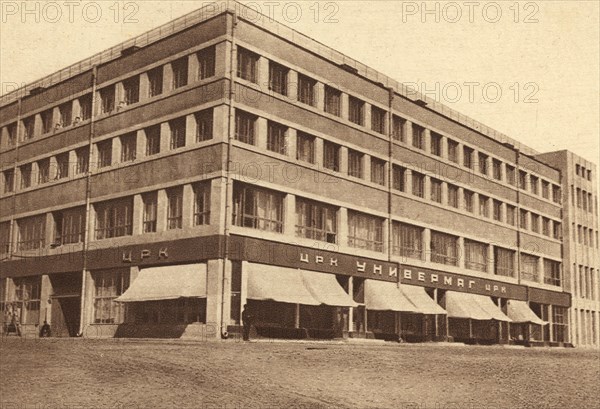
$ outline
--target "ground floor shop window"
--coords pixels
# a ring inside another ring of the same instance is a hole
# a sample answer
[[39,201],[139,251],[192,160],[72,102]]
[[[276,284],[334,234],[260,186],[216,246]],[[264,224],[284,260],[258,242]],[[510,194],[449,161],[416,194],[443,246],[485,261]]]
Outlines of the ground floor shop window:
[[40,276],[15,279],[11,290],[5,299],[6,289],[8,283],[6,279],[2,280],[0,290],[3,293],[0,297],[0,304],[3,314],[3,319],[6,324],[19,325],[23,324],[28,325],[32,325],[39,324],[40,318],[41,280]]
[[114,299],[123,294],[129,286],[129,271],[124,270],[122,271],[106,271],[96,272],[93,274],[94,286],[94,323],[101,324],[118,324],[124,321],[125,304],[113,301]]
[[136,324],[179,324],[202,323],[206,323],[206,298],[182,298],[174,300],[153,301],[133,303],[128,311],[128,315],[132,313]]
[[553,306],[553,318],[552,322],[553,328],[553,341],[558,342],[567,342],[568,320],[567,311],[565,307]]

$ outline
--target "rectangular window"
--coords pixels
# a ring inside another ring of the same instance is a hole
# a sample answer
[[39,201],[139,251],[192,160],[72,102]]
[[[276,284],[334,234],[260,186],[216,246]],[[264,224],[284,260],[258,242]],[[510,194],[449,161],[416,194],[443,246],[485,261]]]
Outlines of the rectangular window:
[[554,221],[553,224],[553,237],[554,239],[561,240],[562,238],[562,234],[561,223]]
[[122,271],[113,271],[93,272],[94,288],[94,323],[99,324],[119,324],[124,322],[125,308],[125,304],[113,301],[119,296],[124,293],[129,286],[129,270]]
[[381,134],[385,134],[385,130],[386,118],[387,112],[384,110],[374,106],[371,106],[371,128],[372,130]]
[[539,223],[540,221],[540,216],[536,214],[532,213],[531,214],[531,228],[532,232],[537,233],[541,232],[540,231]]
[[393,254],[409,258],[422,260],[423,255],[423,228],[407,224],[396,222],[394,222],[392,228],[392,250]]
[[441,203],[442,201],[442,181],[435,179],[431,179],[430,182],[431,191],[430,194],[430,200],[434,202]]
[[405,190],[405,175],[406,169],[402,167],[397,165],[393,165],[392,172],[393,181],[392,185],[393,189],[404,192]]
[[463,194],[464,198],[465,210],[472,213],[474,212],[474,193],[470,191],[464,189]]
[[502,248],[498,247],[494,247],[494,274],[501,276],[514,277],[514,271],[515,251]]
[[53,118],[54,110],[51,108],[41,113],[42,131],[43,134],[50,133],[53,129]]
[[30,162],[29,164],[25,164],[20,166],[19,168],[21,179],[21,183],[20,187],[21,189],[25,189],[29,188],[32,184],[32,165]]
[[488,175],[488,162],[489,156],[480,152],[478,154],[479,172],[484,175]]
[[125,105],[130,105],[139,102],[140,96],[140,79],[139,75],[138,75],[123,81],[124,101]]
[[442,137],[441,135],[434,132],[431,132],[431,136],[430,145],[431,154],[438,156],[442,156]]
[[161,129],[161,125],[155,125],[145,128],[144,131],[146,139],[146,156],[151,156],[160,153]]
[[501,221],[502,219],[502,202],[499,201],[494,199],[493,202],[493,219],[497,221]]
[[538,281],[538,262],[539,258],[538,257],[526,254],[521,254],[521,279],[524,280],[536,282]]
[[281,154],[285,156],[287,149],[286,140],[286,136],[288,128],[285,126],[278,123],[272,121],[268,121],[267,132],[267,150]]
[[459,188],[456,186],[449,184],[448,185],[448,205],[454,208],[459,208]]
[[172,84],[174,90],[175,89],[186,86],[188,82],[188,58],[189,57],[185,56],[171,63],[172,70],[173,76],[173,80]]
[[364,154],[360,152],[350,149],[348,149],[348,175],[354,177],[359,178],[363,178],[363,160]]
[[528,229],[528,212],[525,210],[521,209],[520,212],[520,226],[518,226],[522,229]]
[[297,147],[296,152],[297,156],[296,159],[313,164],[315,163],[315,137],[306,133],[298,131],[297,134]]
[[114,84],[100,90],[101,106],[101,111],[103,114],[107,114],[111,112],[115,109],[115,88]]
[[384,187],[385,183],[385,161],[381,160],[377,158],[371,157],[371,182],[375,183]]
[[296,199],[296,236],[311,239],[332,243],[337,243],[337,208],[332,206],[298,197]]
[[588,210],[591,214],[593,211],[593,198],[592,193],[588,193]]
[[4,193],[10,193],[14,191],[14,169],[10,169],[3,172],[3,179]]
[[501,180],[502,178],[502,173],[501,169],[502,165],[502,162],[496,159],[492,159],[492,168],[493,178],[496,180]]
[[211,108],[199,112],[195,114],[196,128],[196,141],[199,142],[207,141],[213,139],[213,109]]
[[121,162],[123,163],[133,161],[136,159],[136,151],[137,135],[136,131],[131,133],[127,134],[120,137],[121,147]]
[[38,170],[38,184],[43,184],[49,182],[50,178],[50,159],[49,158],[45,159],[44,159],[37,162]]
[[315,94],[315,89],[317,81],[311,78],[301,74],[298,74],[298,101],[311,106],[315,106],[316,101]]
[[55,245],[61,245],[79,243],[83,242],[83,236],[85,229],[85,207],[80,207],[61,211],[53,214],[54,218],[54,241]]
[[550,197],[550,186],[549,182],[543,180],[541,186],[542,197],[546,199],[549,199]]
[[405,119],[395,115],[393,115],[392,124],[392,135],[393,139],[403,142],[405,142],[405,133],[404,128],[406,123]]
[[19,323],[24,324],[35,325],[39,324],[40,318],[41,290],[41,276],[32,276],[34,277],[14,278],[14,292],[12,297],[13,301],[12,302],[13,312],[17,315]]
[[506,223],[510,225],[515,226],[516,224],[516,219],[515,215],[516,213],[516,209],[514,206],[510,205],[506,205]]
[[35,134],[35,116],[31,116],[22,120],[24,132],[23,136],[23,140],[29,140],[34,138],[35,137],[34,132]]
[[381,252],[383,251],[383,219],[370,215],[349,210],[348,213],[348,245],[351,247],[371,250]]
[[242,111],[236,110],[236,120],[235,139],[241,142],[249,144],[254,146],[255,140],[255,124],[257,120],[256,116]]
[[337,172],[340,168],[339,167],[340,159],[339,154],[340,150],[340,146],[334,143],[327,141],[323,141],[323,167]]
[[148,71],[149,89],[149,96],[154,97],[162,94],[163,90],[163,65],[155,68]]
[[259,59],[258,55],[243,48],[238,47],[237,56],[237,75],[238,77],[251,82],[257,83],[257,67]]
[[412,146],[418,149],[424,150],[424,136],[425,128],[419,125],[413,123],[412,126]]
[[519,171],[519,185],[518,187],[523,190],[526,190],[527,184],[527,173],[524,171]]
[[56,177],[57,179],[61,179],[69,177],[69,169],[70,165],[69,160],[69,152],[65,152],[56,156],[57,168],[57,173]]
[[[11,249],[10,226],[10,222],[4,222],[0,224],[0,254],[8,254]],[[4,293],[0,293],[0,297],[4,297]],[[4,289],[0,288],[0,291]],[[0,278],[0,282],[2,281]]]
[[542,217],[542,234],[546,236],[550,237],[550,221],[548,218],[544,217]]
[[152,192],[146,193],[142,195],[143,207],[143,233],[151,233],[157,231],[157,205],[158,201],[157,197],[158,195],[156,191]]
[[348,113],[348,117],[349,121],[359,125],[364,125],[364,105],[365,105],[364,101],[352,96],[349,96]]
[[197,79],[201,80],[209,78],[215,75],[215,47],[213,46],[202,50],[197,53],[198,65],[198,72]]
[[92,96],[90,93],[79,98],[80,112],[80,119],[81,121],[85,121],[90,119],[92,115]]
[[539,178],[535,176],[531,175],[530,178],[531,192],[536,195],[540,194],[539,193]]
[[133,201],[131,197],[118,199],[95,204],[96,220],[95,236],[97,240],[117,237],[128,236],[132,234],[132,217]]
[[237,226],[257,229],[261,230],[281,233],[283,230],[283,194],[264,189],[259,188],[237,183],[234,183],[233,196],[233,224]]
[[106,167],[111,166],[112,162],[112,139],[108,139],[97,143],[96,145],[98,153],[98,168],[102,168]]
[[88,172],[89,166],[89,146],[85,146],[76,150],[76,156],[77,160],[76,169],[76,174],[83,174]]
[[414,171],[412,173],[412,194],[415,196],[423,198],[425,197],[425,175],[422,174]]
[[167,229],[169,230],[182,228],[183,206],[183,187],[176,187],[167,190]]
[[463,146],[463,166],[470,169],[473,169],[473,158],[474,150],[466,146]]
[[186,138],[186,117],[181,117],[176,119],[169,121],[170,135],[170,149],[172,150],[180,148],[185,146]]
[[505,166],[506,182],[510,184],[511,185],[515,186],[516,182],[515,172],[515,168],[514,167],[507,164]]
[[287,67],[283,66],[272,61],[269,61],[269,90],[282,95],[287,96],[288,81],[287,81],[289,70]]
[[483,217],[489,218],[490,217],[489,210],[489,198],[480,194],[479,197],[479,215]]
[[6,127],[8,141],[7,142],[9,146],[14,145],[16,140],[17,134],[17,124],[16,122],[8,125]]
[[458,239],[454,236],[432,230],[431,233],[431,262],[449,265],[457,265],[458,261]]
[[486,272],[487,268],[487,254],[488,246],[483,243],[466,239],[464,240],[465,254],[465,267],[468,269],[484,272]]
[[202,225],[206,225],[210,224],[210,197],[211,193],[210,186],[210,182],[203,183],[198,183],[193,186],[194,196],[194,226]]
[[17,220],[18,232],[18,237],[17,248],[21,251],[33,250],[43,248],[45,245],[45,237],[46,215],[42,214]]
[[324,110],[328,113],[339,117],[341,114],[341,91],[331,87],[325,85],[325,101]]
[[448,140],[448,159],[452,162],[457,163],[459,162],[458,153],[459,143],[453,140],[449,139]]

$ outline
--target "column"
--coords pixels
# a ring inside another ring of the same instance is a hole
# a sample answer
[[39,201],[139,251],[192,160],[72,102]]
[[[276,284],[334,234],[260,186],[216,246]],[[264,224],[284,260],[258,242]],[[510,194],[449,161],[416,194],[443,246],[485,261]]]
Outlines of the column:
[[266,118],[262,117],[258,117],[256,123],[255,146],[262,150],[267,149],[267,143],[268,123]]
[[94,295],[94,283],[91,271],[85,269],[82,273],[81,303],[80,318],[80,331],[86,339],[95,336],[96,332],[89,328],[89,324],[93,323],[94,309],[94,303],[93,299]]
[[341,113],[340,117],[343,119],[348,120],[349,116],[348,114],[349,106],[349,95],[343,92],[341,94],[341,105],[340,110],[341,108]]
[[[62,126],[60,111],[58,107],[54,107],[52,113],[52,130],[56,130],[61,128]],[[101,101],[101,99],[99,95],[97,100]],[[98,104],[97,107],[101,108],[101,104]],[[21,128],[24,129],[24,127]],[[102,111],[97,111],[100,112]]]
[[113,165],[120,162],[121,160],[121,140],[119,137],[115,137],[113,138],[112,139],[112,160],[111,162]]
[[460,187],[458,189],[458,209],[463,210],[465,210],[464,195],[464,188]]
[[72,179],[75,177],[77,169],[77,155],[75,150],[70,150],[68,153],[68,163],[69,171],[68,169],[69,174],[69,178]]
[[442,204],[444,205],[448,205],[448,184],[445,182],[443,182],[442,185],[441,196],[442,194]]
[[269,89],[269,61],[266,57],[260,56],[258,63],[258,71],[257,76],[258,80],[258,84],[260,88],[263,92],[268,93]]
[[[354,325],[353,320],[354,310],[353,306],[348,309],[348,329],[347,327],[348,332],[353,332],[354,330]],[[353,298],[353,278],[355,277],[350,276],[348,279],[348,291],[349,295]]]
[[185,146],[190,146],[196,143],[197,137],[197,125],[196,118],[194,114],[190,114],[186,116],[186,129]]
[[365,102],[364,107],[364,126],[368,129],[372,129],[372,108],[371,104]]
[[[39,168],[37,160],[36,162],[32,162],[31,166],[31,170],[30,183],[31,181],[30,187],[38,186],[38,182]],[[15,190],[20,186],[15,185]]]
[[292,128],[288,128],[287,132],[286,143],[286,153],[292,160],[296,160],[297,140],[296,142],[297,137],[297,133],[296,129]]
[[[206,316],[206,321],[207,325],[214,325],[218,330],[214,331],[214,336],[218,338],[223,331],[226,331],[227,328],[220,328],[221,324],[221,315],[222,302],[225,301],[225,304],[230,304],[227,300],[227,294],[230,294],[231,268],[231,263],[227,262],[225,276],[223,273],[223,265],[224,261],[221,259],[207,260],[207,280],[206,291],[207,295]],[[222,306],[229,311],[230,306]]]
[[423,144],[424,142],[424,148],[425,152],[430,153],[431,153],[431,133],[430,129],[426,128],[425,127],[424,134],[424,139]]
[[315,138],[315,163],[318,167],[320,169],[324,168],[323,167],[323,139],[319,138]]
[[457,242],[458,250],[458,267],[464,270],[465,266],[464,243],[464,239],[461,235],[461,237],[458,237],[458,244]]
[[461,143],[460,142],[457,146],[457,164],[461,166],[463,165],[464,161],[464,145]]
[[406,120],[404,124],[404,142],[407,144],[412,146],[412,130],[413,132],[412,126],[412,122],[407,120]]
[[405,185],[404,183],[405,189],[405,193],[410,194],[412,194],[412,169],[406,168],[405,172]]
[[422,239],[423,241],[422,246],[423,250],[422,259],[423,261],[430,262],[431,260],[431,229],[427,228],[423,230]]
[[141,102],[150,98],[150,84],[148,74],[147,72],[144,72],[140,74],[139,79],[140,83],[139,87],[139,98]]
[[297,71],[291,70],[288,71],[287,82],[287,96],[289,100],[294,101],[298,99],[298,75]]
[[55,243],[55,233],[54,218],[52,213],[50,212],[49,212],[45,214],[45,236],[44,238],[46,243],[50,244]]
[[[226,105],[221,105],[213,108],[213,138],[219,141],[228,142],[229,134],[228,136],[229,107]],[[235,129],[234,127],[231,129]]]
[[502,161],[500,164],[501,180],[503,182],[507,182],[506,173],[506,163]]
[[340,151],[340,173],[347,175],[348,173],[348,148],[345,146],[341,146]]
[[139,158],[146,156],[146,137],[145,133],[143,129],[141,129],[136,132],[136,157]]
[[96,212],[95,207],[94,205],[90,205],[89,218],[89,229],[87,233],[89,243],[93,242],[95,240],[96,220]]
[[[215,73],[217,77],[229,77],[230,71],[230,65],[231,45],[232,44],[228,41],[217,44],[215,47]],[[234,59],[236,56],[234,52]]]
[[72,100],[72,112],[73,124],[75,125],[82,121],[81,109],[80,100],[79,98]]
[[165,152],[170,150],[171,140],[171,136],[169,123],[168,122],[164,122],[160,124],[160,152]]
[[317,109],[322,111],[324,110],[325,102],[324,104],[325,98],[325,85],[321,82],[317,82],[315,88],[315,99],[316,105],[315,105]]
[[162,232],[167,230],[167,222],[168,200],[166,190],[160,189],[157,193],[157,232]]
[[446,136],[442,136],[441,139],[441,157],[445,159],[448,159],[448,139]]
[[50,302],[50,295],[54,292],[52,286],[49,276],[45,273],[41,278],[41,282],[40,307],[40,311],[39,324],[42,325],[46,321],[51,325],[51,311],[52,305]]
[[431,177],[427,175],[426,175],[424,179],[424,199],[429,200],[430,200],[431,196]]
[[364,180],[371,182],[371,158],[369,155],[365,154],[362,159],[363,167],[363,174]]
[[125,92],[123,84],[123,82],[119,82],[115,84],[115,104],[118,110],[119,109],[125,105]]
[[185,228],[193,226],[194,200],[194,193],[193,188],[191,184],[186,184],[183,186],[182,219],[182,227]]
[[197,53],[193,53],[188,56],[188,81],[187,79],[188,84],[191,84],[197,81],[198,81],[199,77],[199,63]]
[[51,156],[49,159],[49,180],[52,181],[56,179],[58,175],[58,165],[57,161],[56,156]]
[[163,66],[163,93],[167,93],[173,90],[173,73],[172,64],[168,63]]
[[494,273],[494,266],[495,262],[494,253],[494,247],[492,244],[488,244],[487,253],[487,273],[493,275]]
[[296,199],[295,195],[287,194],[284,200],[284,223],[283,230],[284,234],[291,237],[295,236],[296,210]]
[[349,233],[348,226],[348,209],[344,207],[341,207],[338,213],[338,245],[343,246],[348,246],[348,237]]
[[132,236],[138,235],[143,233],[143,223],[144,203],[141,194],[137,194],[133,196],[132,226]]

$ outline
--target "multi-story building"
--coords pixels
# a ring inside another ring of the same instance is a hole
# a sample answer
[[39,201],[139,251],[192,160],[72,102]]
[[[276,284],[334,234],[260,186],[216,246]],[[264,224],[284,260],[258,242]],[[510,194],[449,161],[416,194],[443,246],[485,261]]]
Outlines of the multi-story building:
[[[586,209],[597,208],[596,192],[589,181],[572,181],[572,163],[551,154],[544,155],[428,99],[406,91],[401,84],[270,19],[247,19],[244,6],[231,2],[221,10],[202,9],[0,98],[1,196],[0,200],[1,290],[4,329],[30,333],[47,320],[55,336],[164,336],[221,335],[238,328],[243,304],[252,310],[258,335],[289,337],[361,337],[463,340],[473,342],[539,341],[556,345],[581,341],[584,331],[598,344],[598,291],[587,292],[595,301],[579,300],[579,276],[571,272],[571,263],[585,265],[590,287],[598,285],[598,218],[593,214],[582,216],[565,202],[572,184],[586,188]],[[590,258],[571,239],[571,222],[585,226]],[[591,179],[595,180],[595,168],[585,163]],[[578,295],[571,312],[571,293]]]

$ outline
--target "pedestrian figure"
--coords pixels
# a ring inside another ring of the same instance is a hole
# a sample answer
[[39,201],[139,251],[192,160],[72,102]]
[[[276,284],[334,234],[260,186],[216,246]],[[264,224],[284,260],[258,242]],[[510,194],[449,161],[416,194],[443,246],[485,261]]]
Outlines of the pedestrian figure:
[[250,311],[247,304],[245,304],[243,308],[242,314],[243,332],[243,340],[245,341],[249,341],[250,330],[253,319],[254,318]]
[[50,326],[47,321],[44,321],[44,323],[41,328],[40,331],[40,337],[51,337]]

